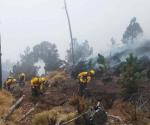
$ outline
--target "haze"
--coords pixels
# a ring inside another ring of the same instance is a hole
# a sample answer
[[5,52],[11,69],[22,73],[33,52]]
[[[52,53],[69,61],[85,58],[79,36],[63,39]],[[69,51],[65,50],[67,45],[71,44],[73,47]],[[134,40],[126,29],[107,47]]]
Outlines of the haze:
[[[43,41],[48,41],[52,42],[56,44],[59,51],[60,56],[64,59],[66,52],[70,42],[68,29],[67,20],[64,8],[63,0],[0,0],[0,29],[2,36],[2,46],[3,60],[9,59],[12,61],[17,61],[19,58],[19,56],[27,46],[31,47]],[[145,37],[149,37],[150,31],[150,25],[149,27],[150,20],[150,1],[148,0],[67,0],[72,26],[73,33],[73,37],[79,39],[80,41],[84,40],[88,40],[90,44],[94,49],[94,53],[103,52],[107,49],[110,42],[111,37],[113,37],[119,42],[131,18],[135,16],[143,29]]]

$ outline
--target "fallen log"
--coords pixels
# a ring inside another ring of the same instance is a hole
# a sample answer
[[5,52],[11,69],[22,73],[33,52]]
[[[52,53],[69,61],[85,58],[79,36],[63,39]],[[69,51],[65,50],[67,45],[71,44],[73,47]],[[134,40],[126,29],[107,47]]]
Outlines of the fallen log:
[[2,118],[5,123],[7,119],[8,121],[8,119],[12,114],[18,106],[23,100],[25,96],[24,94],[20,99],[18,99],[16,103],[12,106],[11,107],[8,111],[7,114],[6,112]]
[[40,104],[37,103],[35,106],[35,107],[32,108],[24,115],[23,116],[19,121],[20,122],[26,118],[28,116],[34,111],[35,111],[36,107]]

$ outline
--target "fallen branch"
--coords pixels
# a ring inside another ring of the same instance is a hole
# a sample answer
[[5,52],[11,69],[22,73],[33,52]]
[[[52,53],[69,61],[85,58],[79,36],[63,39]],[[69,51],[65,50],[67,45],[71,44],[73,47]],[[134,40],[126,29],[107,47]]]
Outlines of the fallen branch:
[[[85,112],[70,120],[66,122],[61,123],[57,123],[54,125],[66,125],[78,119],[89,112],[89,110]],[[117,117],[111,115],[107,115],[110,117],[110,116],[119,120],[122,121],[120,117],[120,120],[119,117],[115,116]]]
[[12,106],[11,107],[8,111],[9,112],[5,113],[3,117],[2,117],[4,122],[6,122],[6,121],[12,114],[18,106],[23,100],[25,96],[24,94],[20,99],[18,99],[16,103]]
[[[90,110],[87,110],[87,111],[83,113],[72,119],[66,122],[61,123],[59,122],[54,125],[66,125],[78,119],[84,115],[89,113]],[[101,104],[99,101],[97,104],[97,106],[98,108]]]
[[35,110],[38,105],[38,102],[35,106],[35,107],[32,108],[24,115],[23,116],[19,121],[19,122],[23,120]]
[[106,115],[109,117],[116,119],[121,122],[123,122],[123,120],[118,116],[110,115]]
[[66,125],[78,119],[84,115],[88,113],[88,112],[89,111],[85,112],[70,120],[66,122],[61,123],[57,123],[54,125]]
[[[58,122],[54,125],[66,125],[78,119],[89,112],[90,111],[87,111],[83,113],[72,119],[66,122],[61,123],[59,122]],[[119,116],[109,115],[107,113],[107,116],[118,120],[118,121],[122,123],[123,121]]]
[[138,107],[138,109],[140,109],[146,105],[149,101],[150,100],[146,100],[145,102]]

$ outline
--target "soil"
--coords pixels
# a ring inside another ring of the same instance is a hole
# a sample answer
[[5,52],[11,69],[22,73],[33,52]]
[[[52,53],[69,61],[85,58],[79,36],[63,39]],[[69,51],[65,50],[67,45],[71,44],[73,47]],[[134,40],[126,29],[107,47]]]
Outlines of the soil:
[[[68,86],[66,83],[64,87],[60,88],[54,88],[56,87],[48,88],[47,90],[44,94],[35,101],[34,102],[31,95],[31,91],[29,82],[28,81],[23,89],[22,89],[25,96],[25,98],[21,106],[23,113],[24,114],[29,111],[32,107],[34,107],[37,102],[39,104],[38,107],[38,108],[25,119],[20,122],[19,125],[31,125],[32,118],[33,118],[35,114],[45,110],[49,110],[57,106],[61,106],[67,103],[69,99],[70,98],[78,93],[78,87],[79,87],[77,82],[73,80],[68,80]],[[118,108],[118,111],[116,107],[121,107],[119,101],[116,102],[116,100],[120,100],[120,94],[119,96],[120,89],[119,85],[116,83],[117,79],[115,76],[112,82],[105,84],[100,80],[96,80],[92,83],[88,85],[88,90],[89,90],[91,94],[91,99],[92,97],[93,101],[101,101],[106,110],[107,111],[113,115],[122,116],[121,111],[120,113],[120,108]],[[150,97],[150,86],[149,82],[143,84],[142,87],[145,93]],[[71,84],[69,83],[72,82]],[[115,107],[114,105],[115,103]]]

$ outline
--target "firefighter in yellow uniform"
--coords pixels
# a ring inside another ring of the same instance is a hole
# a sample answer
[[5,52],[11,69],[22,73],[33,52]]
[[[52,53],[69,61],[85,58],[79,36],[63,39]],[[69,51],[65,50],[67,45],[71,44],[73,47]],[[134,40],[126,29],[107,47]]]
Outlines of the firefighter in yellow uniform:
[[43,94],[45,90],[47,79],[45,77],[41,77],[39,78],[40,86],[40,90],[41,94]]
[[40,96],[38,95],[43,94],[45,86],[46,80],[46,78],[42,77],[34,77],[33,79],[32,77],[31,84],[32,95],[35,96]]
[[32,96],[37,96],[35,97],[39,96],[40,92],[40,86],[39,77],[33,77],[31,80],[31,86]]
[[4,86],[9,92],[10,90],[12,85],[16,84],[16,79],[11,76],[9,76],[6,81],[5,80]]
[[93,70],[88,71],[90,72],[81,72],[78,76],[80,88],[79,89],[79,95],[82,96],[83,96],[88,83],[90,83],[92,79],[92,78],[95,74],[95,71]]
[[25,84],[26,77],[25,73],[21,73],[19,76],[19,84],[20,86],[24,86]]

